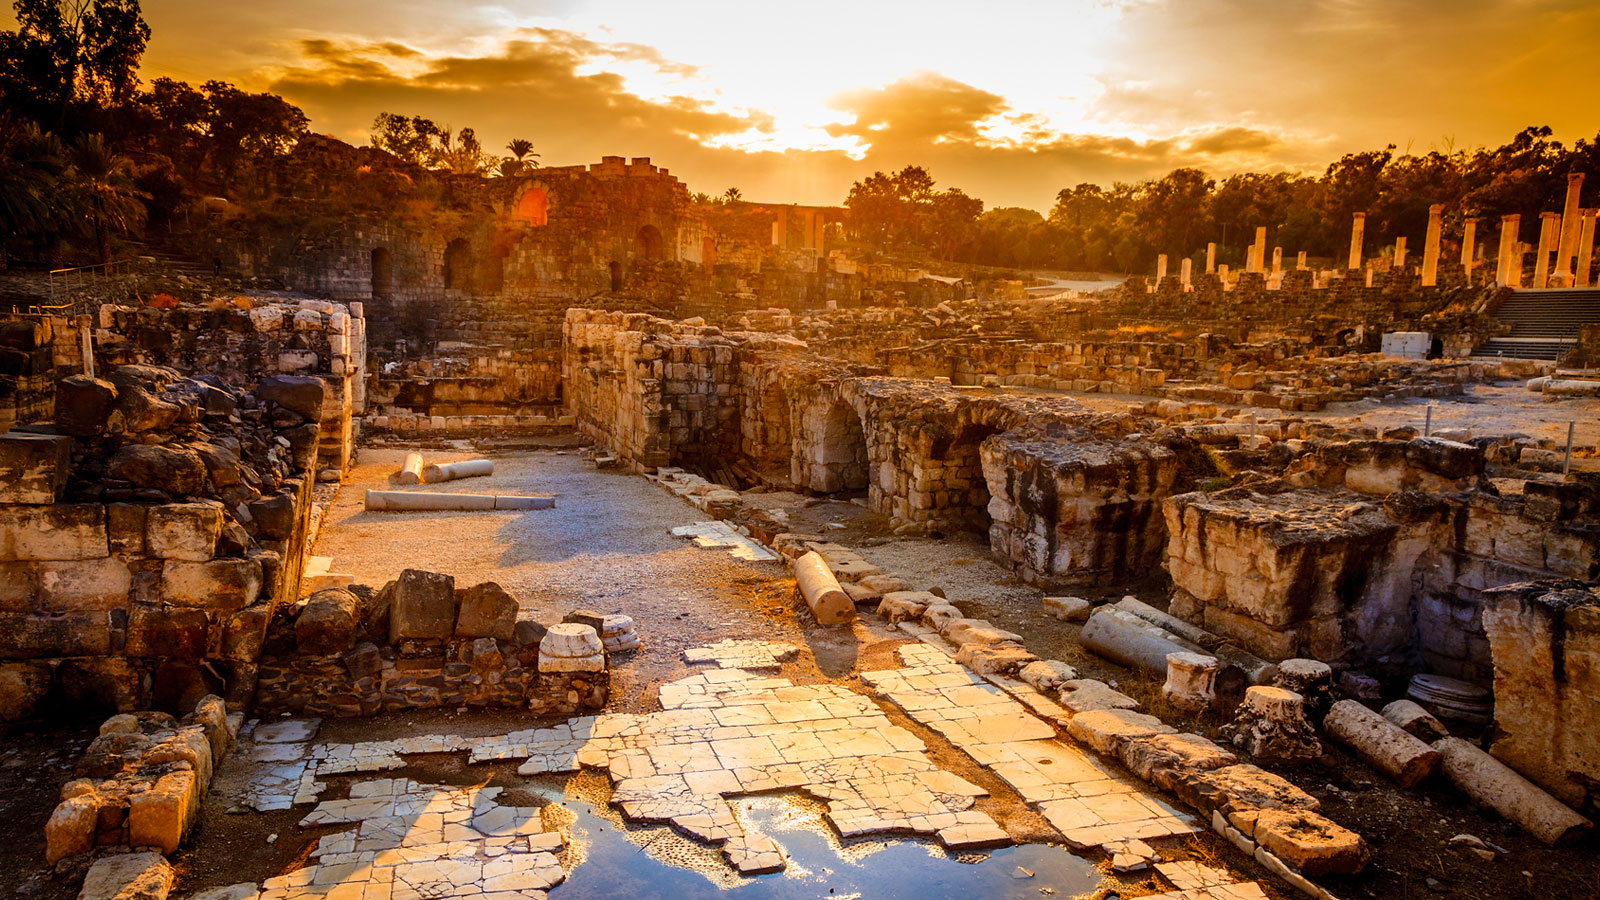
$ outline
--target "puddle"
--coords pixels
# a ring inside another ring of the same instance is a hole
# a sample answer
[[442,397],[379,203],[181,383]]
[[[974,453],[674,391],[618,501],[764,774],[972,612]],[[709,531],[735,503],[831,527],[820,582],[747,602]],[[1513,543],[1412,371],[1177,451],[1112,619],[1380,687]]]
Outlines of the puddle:
[[1093,890],[1103,877],[1093,864],[1060,846],[1030,844],[953,855],[934,844],[912,839],[894,838],[841,842],[820,817],[821,805],[791,796],[746,797],[731,801],[746,829],[774,837],[789,854],[789,866],[782,872],[752,877],[736,875],[715,849],[697,843],[664,826],[640,826],[621,823],[615,811],[597,803],[581,791],[563,797],[557,788],[550,793],[559,809],[547,808],[546,819],[561,818],[569,836],[570,872],[566,881],[550,891],[551,900],[586,900],[616,897],[621,889],[633,900],[719,900],[727,897],[796,900],[800,898],[914,900],[961,897],[1008,898],[1073,897]]

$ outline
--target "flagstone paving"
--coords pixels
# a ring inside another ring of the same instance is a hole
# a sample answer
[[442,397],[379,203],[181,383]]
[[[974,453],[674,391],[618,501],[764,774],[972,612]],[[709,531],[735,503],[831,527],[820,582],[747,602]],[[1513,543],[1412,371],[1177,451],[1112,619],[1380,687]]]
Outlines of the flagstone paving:
[[752,671],[779,671],[782,663],[794,661],[798,656],[798,648],[792,644],[766,641],[725,639],[707,647],[689,648],[683,652],[684,660],[691,664],[712,664],[719,668],[734,668]]

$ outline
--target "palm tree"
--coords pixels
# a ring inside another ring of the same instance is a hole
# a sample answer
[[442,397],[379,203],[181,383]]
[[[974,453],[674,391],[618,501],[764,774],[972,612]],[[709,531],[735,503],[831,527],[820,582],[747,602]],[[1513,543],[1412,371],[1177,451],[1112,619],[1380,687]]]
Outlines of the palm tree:
[[520,138],[515,138],[508,142],[507,149],[511,154],[511,159],[522,165],[526,169],[538,168],[540,164],[535,159],[541,155],[533,151],[533,145],[531,141]]
[[725,203],[732,203],[738,201],[742,198],[742,191],[736,187],[730,187],[723,193],[723,199]]
[[111,233],[129,231],[143,224],[147,212],[141,200],[149,195],[136,188],[131,176],[129,160],[113,151],[99,134],[85,134],[73,145],[71,153],[72,164],[67,191],[72,210],[85,232],[95,237],[100,265],[111,262]]
[[59,183],[66,166],[66,155],[58,139],[53,135],[43,132],[33,122],[17,122],[8,115],[0,118],[0,272],[7,267],[6,241],[10,238],[49,229],[61,223],[63,210],[60,202]]

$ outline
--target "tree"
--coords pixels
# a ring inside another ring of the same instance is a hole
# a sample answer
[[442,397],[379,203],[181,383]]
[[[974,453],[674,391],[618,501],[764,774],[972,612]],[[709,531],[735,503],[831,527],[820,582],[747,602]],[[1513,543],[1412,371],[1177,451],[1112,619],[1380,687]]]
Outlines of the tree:
[[1185,255],[1193,249],[1192,244],[1195,235],[1203,232],[1208,215],[1208,205],[1214,182],[1198,169],[1180,167],[1159,180],[1148,183],[1144,186],[1136,212],[1136,219],[1147,241],[1158,250],[1177,258]]
[[105,265],[111,261],[111,233],[134,230],[144,222],[146,211],[141,199],[144,195],[134,186],[127,158],[115,153],[98,134],[82,135],[71,147],[71,169],[67,189],[69,207],[85,233],[95,238],[99,263]]
[[240,163],[247,158],[271,158],[287,153],[307,130],[308,120],[302,111],[279,96],[268,93],[252,94],[220,81],[208,81],[203,88],[207,104],[205,124],[213,156],[226,183],[231,181]]
[[9,116],[0,118],[0,272],[7,267],[6,243],[9,238],[38,232],[54,227],[61,218],[60,181],[67,164],[66,155],[58,139],[41,131],[34,122],[19,122]]
[[501,176],[508,177],[519,175],[536,168],[540,165],[536,158],[541,155],[533,151],[533,142],[520,138],[515,138],[508,142],[507,149],[511,156],[501,162],[499,169]]
[[742,191],[736,187],[730,187],[724,191],[722,197],[724,202],[730,204],[742,200]]
[[382,112],[377,115],[372,126],[370,139],[372,147],[387,152],[405,162],[422,167],[429,167],[433,161],[436,138],[444,131],[430,119],[420,116],[409,117],[387,112]]
[[75,102],[96,106],[119,105],[131,99],[138,84],[136,71],[152,32],[143,18],[138,0],[15,0],[13,6],[18,30],[0,35],[0,85],[8,106],[25,112],[39,122],[51,121],[58,130],[65,127],[69,111]]

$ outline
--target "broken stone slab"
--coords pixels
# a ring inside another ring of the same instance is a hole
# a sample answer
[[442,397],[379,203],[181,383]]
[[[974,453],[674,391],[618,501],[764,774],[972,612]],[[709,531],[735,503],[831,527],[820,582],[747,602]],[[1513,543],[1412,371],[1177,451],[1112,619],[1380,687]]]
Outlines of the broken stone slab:
[[813,550],[795,559],[794,569],[798,589],[810,610],[820,624],[843,624],[855,618],[855,605],[842,589],[827,562],[819,552]]
[[1460,738],[1446,737],[1434,743],[1441,756],[1441,771],[1477,805],[1491,809],[1520,826],[1548,845],[1569,843],[1593,829],[1592,822],[1478,747]]
[[71,467],[72,438],[64,435],[53,435],[11,431],[0,435],[0,503],[36,505],[50,505],[60,499],[66,487]]
[[1169,654],[1166,680],[1162,688],[1163,696],[1180,709],[1193,712],[1208,708],[1216,698],[1214,685],[1219,663],[1216,658],[1206,654],[1182,652]]
[[1094,679],[1073,679],[1065,682],[1060,686],[1058,697],[1062,705],[1075,714],[1098,710],[1120,709],[1137,710],[1140,704],[1135,699],[1115,690],[1105,683]]
[[1204,653],[1203,648],[1188,642],[1133,614],[1113,607],[1100,607],[1091,614],[1080,636],[1081,643],[1090,650],[1114,662],[1163,674],[1167,671],[1167,658],[1169,654],[1189,652]]
[[1171,790],[1178,781],[1196,772],[1213,770],[1236,764],[1238,760],[1235,754],[1198,735],[1186,733],[1162,734],[1130,739],[1122,747],[1120,758],[1124,765],[1141,778],[1163,789]]
[[970,644],[998,644],[1007,643],[1020,644],[1022,640],[1021,636],[997,627],[985,620],[966,618],[949,621],[940,631],[943,636],[958,647]]
[[901,591],[885,592],[875,612],[892,623],[920,619],[929,607],[943,602],[942,598],[925,591]]
[[1222,644],[1224,639],[1193,624],[1162,611],[1131,596],[1126,596],[1114,604],[1114,608],[1130,613],[1206,650],[1211,650]]
[[365,494],[366,510],[416,511],[421,510],[460,510],[464,511],[483,510],[545,510],[556,508],[556,499],[551,497],[494,495],[397,491],[380,491],[368,489]]
[[421,475],[423,482],[430,484],[466,478],[492,475],[494,471],[493,461],[489,459],[477,459],[443,464],[428,464],[422,468]]
[[1105,755],[1119,756],[1123,745],[1129,740],[1157,735],[1176,733],[1176,729],[1166,725],[1155,717],[1124,709],[1094,710],[1074,715],[1067,723],[1067,730],[1073,738]]
[[1037,660],[1023,667],[1018,674],[1018,678],[1040,692],[1047,693],[1058,691],[1063,684],[1077,678],[1077,671],[1071,666],[1058,660]]
[[961,644],[955,658],[957,663],[980,675],[1012,675],[1038,658],[1018,644],[1008,642],[1000,643],[979,643]]
[[923,611],[922,622],[936,631],[942,631],[944,626],[950,622],[964,618],[963,613],[955,606],[942,600],[938,603],[932,603]]
[[1255,813],[1253,831],[1249,835],[1258,843],[1258,850],[1264,850],[1276,856],[1304,875],[1312,876],[1356,874],[1364,868],[1368,857],[1367,845],[1360,835],[1335,823],[1318,813],[1300,809],[1263,809]]
[[1382,716],[1354,700],[1343,700],[1333,704],[1323,723],[1324,730],[1333,739],[1350,747],[1362,759],[1404,787],[1412,787],[1433,773],[1439,765],[1439,752]]
[[166,900],[174,884],[174,874],[169,862],[159,853],[151,850],[105,856],[89,867],[77,900]]
[[1382,711],[1383,717],[1409,734],[1429,744],[1442,738],[1449,736],[1449,730],[1442,722],[1418,704],[1408,699],[1400,699],[1387,704]]
[[1093,608],[1093,604],[1088,600],[1077,597],[1047,597],[1042,598],[1041,602],[1045,613],[1063,621],[1074,622],[1082,622],[1088,619]]

